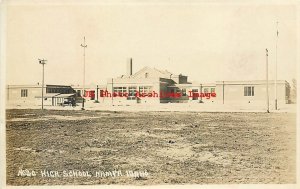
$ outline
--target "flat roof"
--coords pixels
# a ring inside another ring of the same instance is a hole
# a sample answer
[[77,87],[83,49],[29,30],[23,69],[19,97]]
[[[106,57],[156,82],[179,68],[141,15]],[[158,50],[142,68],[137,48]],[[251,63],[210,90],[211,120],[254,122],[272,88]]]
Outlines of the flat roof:
[[[42,86],[41,84],[37,85],[39,84],[29,84],[25,85],[7,85],[8,88],[41,88]],[[48,84],[44,84],[44,88],[49,87],[64,87],[69,88],[72,86],[68,85],[56,85]]]
[[[43,95],[44,98],[51,98],[60,94],[61,93],[47,93]],[[34,97],[36,98],[41,98],[43,97],[40,95],[36,96]]]
[[[75,93],[68,94],[54,93],[46,93],[45,95],[44,93],[44,98],[53,98],[51,97],[58,98],[63,98],[70,97],[75,95]],[[39,96],[35,96],[35,98],[41,98],[42,97],[40,94]]]
[[56,96],[53,97],[57,98],[63,98],[70,97],[75,95],[75,93],[73,94],[60,94]]
[[[216,84],[220,85],[221,84],[222,86],[223,82],[225,83],[223,84],[238,85],[243,85],[252,84],[257,85],[266,84],[266,80],[243,80],[245,81],[216,81]],[[279,84],[283,84],[288,83],[287,81],[283,80],[277,80],[278,85]],[[268,80],[269,84],[274,84],[275,82],[275,80]]]
[[175,84],[176,87],[202,87],[200,86],[205,87],[216,87],[216,84],[214,83],[200,83],[196,82],[198,83],[194,83],[182,84]]

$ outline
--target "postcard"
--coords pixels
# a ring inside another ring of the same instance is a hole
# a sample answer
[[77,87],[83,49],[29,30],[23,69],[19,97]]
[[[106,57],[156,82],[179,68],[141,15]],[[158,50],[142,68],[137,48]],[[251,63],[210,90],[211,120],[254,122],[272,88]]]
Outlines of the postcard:
[[86,1],[59,1],[8,0],[1,2],[1,89],[2,169],[1,180],[3,188],[34,187],[66,188],[70,187],[123,188],[141,187],[166,188],[298,188],[297,145],[297,89],[299,54],[299,4],[295,1],[166,1],[137,1],[133,0],[123,1],[90,0]]

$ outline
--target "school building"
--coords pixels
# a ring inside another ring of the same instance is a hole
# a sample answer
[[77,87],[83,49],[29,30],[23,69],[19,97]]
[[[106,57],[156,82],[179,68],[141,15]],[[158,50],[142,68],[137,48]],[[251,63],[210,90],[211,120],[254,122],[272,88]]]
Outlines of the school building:
[[[267,84],[266,80],[238,81],[217,81],[214,83],[188,82],[188,76],[180,74],[174,74],[166,70],[160,70],[155,68],[145,67],[133,74],[132,69],[132,59],[129,59],[127,66],[127,73],[119,77],[108,79],[106,86],[100,88],[100,94],[99,98],[100,103],[108,103],[116,105],[145,104],[172,103],[204,103],[227,104],[261,105],[265,105],[267,97]],[[277,80],[277,97],[278,105],[289,103],[290,99],[290,87],[289,83],[283,80]],[[274,105],[275,99],[275,81],[269,80],[268,85],[269,98],[270,106]]]
[[[267,84],[266,80],[239,81],[217,81],[213,83],[189,82],[188,77],[182,74],[175,74],[168,71],[149,67],[145,67],[135,73],[132,70],[132,59],[129,59],[127,66],[127,73],[118,77],[108,79],[106,84],[102,85],[86,86],[84,94],[83,87],[78,85],[73,85],[69,86],[63,85],[45,85],[44,90],[44,105],[49,106],[67,105],[75,102],[78,106],[82,101],[83,97],[86,102],[99,102],[99,105],[103,104],[120,105],[145,104],[176,103],[224,104],[252,105],[265,106],[267,101]],[[22,105],[41,105],[42,91],[42,85],[7,85],[6,92],[7,103],[15,106]],[[290,86],[288,82],[283,80],[277,80],[277,96],[278,106],[288,103],[290,103]],[[268,83],[269,101],[270,107],[274,107],[275,99],[275,81],[271,80]]]

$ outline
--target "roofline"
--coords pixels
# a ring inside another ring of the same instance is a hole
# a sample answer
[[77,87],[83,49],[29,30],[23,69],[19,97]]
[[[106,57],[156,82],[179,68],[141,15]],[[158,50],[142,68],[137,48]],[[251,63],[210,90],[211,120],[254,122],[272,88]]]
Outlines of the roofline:
[[[17,85],[5,85],[8,87],[42,87],[42,85],[34,84],[26,84],[24,85],[21,84]],[[55,84],[57,85],[51,84],[44,84],[44,87],[48,86],[52,86],[67,87],[71,87],[71,85],[59,85]]]
[[[244,80],[242,81],[216,81],[216,84],[222,84],[224,82],[224,84],[249,84],[247,83],[252,84],[260,84],[264,83],[262,84],[266,83],[266,80]],[[289,83],[285,80],[277,80],[277,83]],[[269,80],[268,82],[271,84],[275,83],[275,80]]]

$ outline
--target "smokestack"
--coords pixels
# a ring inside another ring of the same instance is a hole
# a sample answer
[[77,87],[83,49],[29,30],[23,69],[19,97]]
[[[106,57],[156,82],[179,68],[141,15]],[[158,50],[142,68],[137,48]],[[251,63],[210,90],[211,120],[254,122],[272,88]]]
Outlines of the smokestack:
[[127,75],[130,76],[132,75],[132,58],[129,58],[127,64]]

